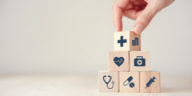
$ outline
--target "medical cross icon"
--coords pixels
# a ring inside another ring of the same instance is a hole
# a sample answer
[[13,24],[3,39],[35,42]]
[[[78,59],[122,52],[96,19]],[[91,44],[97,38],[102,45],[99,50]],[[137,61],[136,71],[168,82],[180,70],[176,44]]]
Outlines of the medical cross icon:
[[120,40],[118,40],[118,43],[120,43],[120,47],[123,47],[123,43],[126,43],[127,41],[127,39],[123,39],[123,35],[122,37],[121,35]]
[[142,61],[140,60],[137,62],[140,66],[142,63]]

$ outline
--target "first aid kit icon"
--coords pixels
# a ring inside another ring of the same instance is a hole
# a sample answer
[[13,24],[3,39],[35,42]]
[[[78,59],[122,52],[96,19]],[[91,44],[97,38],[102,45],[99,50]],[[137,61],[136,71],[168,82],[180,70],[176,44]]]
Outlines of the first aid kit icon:
[[134,66],[139,67],[144,67],[145,65],[145,58],[142,57],[144,56],[137,56],[134,60]]

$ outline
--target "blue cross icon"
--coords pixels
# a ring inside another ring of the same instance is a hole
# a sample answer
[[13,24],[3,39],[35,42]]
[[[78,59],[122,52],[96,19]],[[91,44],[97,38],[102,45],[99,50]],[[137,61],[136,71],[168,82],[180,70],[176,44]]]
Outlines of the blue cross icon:
[[123,43],[126,43],[127,41],[127,39],[123,39],[123,35],[122,37],[121,35],[120,40],[119,39],[117,43],[120,43],[120,47],[123,47]]

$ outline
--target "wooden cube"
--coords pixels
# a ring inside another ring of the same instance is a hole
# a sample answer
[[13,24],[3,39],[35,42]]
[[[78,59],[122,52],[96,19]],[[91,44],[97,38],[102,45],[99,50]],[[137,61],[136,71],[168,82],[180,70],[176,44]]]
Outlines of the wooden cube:
[[140,79],[139,72],[119,72],[119,82],[120,80],[119,87],[120,85],[119,89],[120,87],[119,91],[122,92],[129,92],[133,93],[141,91],[138,89],[140,88],[139,85],[140,87],[139,82],[140,84],[139,79],[140,81],[139,77]]
[[159,93],[160,91],[160,72],[140,72],[140,92],[145,93]]
[[109,67],[110,71],[129,71],[129,51],[113,51],[109,52]]
[[149,51],[131,51],[130,54],[130,71],[149,71],[150,67],[149,60]]
[[99,92],[118,92],[119,90],[119,83],[118,85],[119,81],[119,76],[118,78],[119,75],[118,74],[120,73],[116,72],[99,72],[98,77]]
[[114,49],[117,50],[124,50],[128,51],[126,50],[133,51],[140,51],[141,49],[141,39],[140,35],[138,35],[131,31],[123,31],[121,32],[115,32],[114,35]]

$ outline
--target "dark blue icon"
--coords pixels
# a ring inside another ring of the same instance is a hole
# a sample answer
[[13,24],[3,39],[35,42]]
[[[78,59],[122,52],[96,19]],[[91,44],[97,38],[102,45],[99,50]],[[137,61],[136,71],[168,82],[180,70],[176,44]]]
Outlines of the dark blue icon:
[[138,46],[139,44],[139,38],[137,37],[135,37],[135,40],[132,40],[132,46]]
[[152,78],[146,83],[146,87],[144,88],[146,88],[150,87],[153,82],[155,82],[155,79],[157,78],[154,77]]
[[115,57],[113,60],[114,62],[118,67],[122,65],[124,61],[124,58],[122,57]]
[[123,47],[123,43],[127,43],[127,39],[123,39],[123,35],[122,37],[121,35],[120,40],[117,41],[117,43],[120,43],[120,47]]
[[126,86],[129,84],[130,87],[132,88],[136,85],[132,82],[131,82],[133,79],[133,77],[132,76],[128,77],[124,82],[123,85]]
[[[110,88],[109,85],[110,81],[111,83],[112,77],[113,76],[107,75],[109,76],[104,75],[103,77],[103,81],[104,81],[108,89],[112,89],[114,85],[114,81],[112,81],[112,86]],[[107,77],[108,79],[107,80],[109,81],[106,81],[106,79]]]
[[144,67],[145,65],[145,58],[142,57],[144,56],[137,56],[134,60],[134,66],[139,67]]

